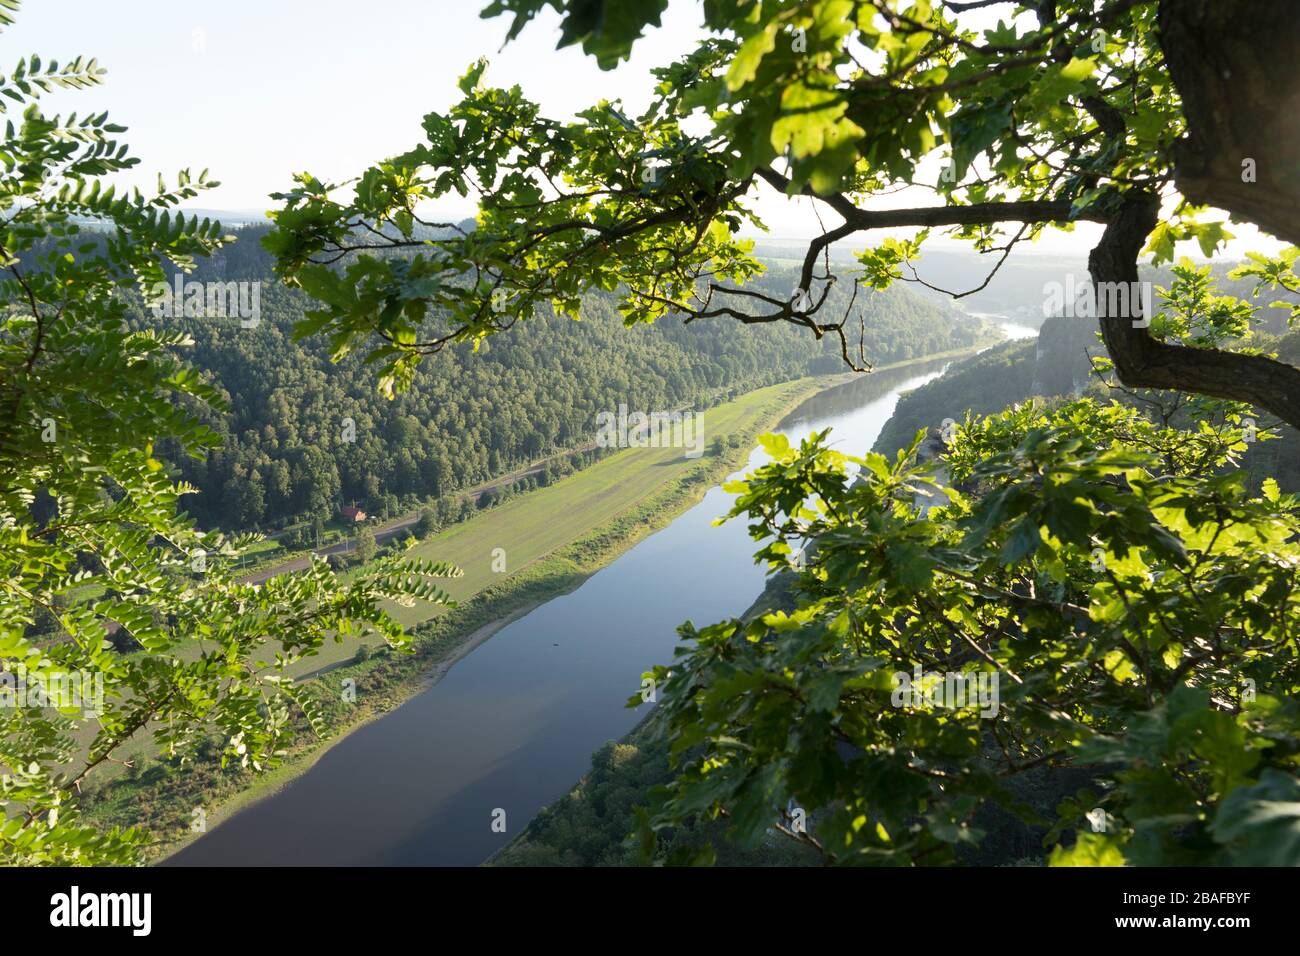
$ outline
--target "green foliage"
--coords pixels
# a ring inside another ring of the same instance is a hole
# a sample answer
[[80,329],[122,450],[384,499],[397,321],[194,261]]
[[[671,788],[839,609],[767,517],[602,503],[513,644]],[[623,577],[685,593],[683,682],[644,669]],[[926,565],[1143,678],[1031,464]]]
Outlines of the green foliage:
[[[490,861],[497,866],[643,866],[642,848],[637,838],[645,795],[671,779],[667,744],[648,730],[637,730],[625,741],[607,744],[593,755],[591,770],[572,792],[545,809],[531,822],[522,836]],[[725,842],[722,822],[706,822],[683,827],[678,833],[662,834],[655,849],[655,865],[675,863],[696,855],[701,842],[716,850],[715,863],[732,866],[761,866],[814,865],[817,861],[816,854],[781,841],[771,840],[751,851],[742,850]]]
[[[627,548],[670,521],[707,489],[742,463],[743,453],[721,460],[699,459],[677,479],[645,486],[615,516],[566,544],[557,544],[502,581],[499,576],[453,608],[412,627],[409,654],[375,653],[359,663],[352,659],[340,668],[326,667],[300,685],[316,702],[317,727],[309,727],[301,714],[295,716],[285,738],[285,764],[306,759],[322,745],[316,734],[335,735],[391,708],[427,686],[430,669],[444,663],[462,647],[464,641],[487,626],[572,590]],[[198,744],[197,758],[181,766],[176,760],[165,763],[165,772],[141,774],[131,770],[105,784],[87,802],[86,813],[101,827],[128,827],[146,824],[157,841],[146,848],[151,860],[190,836],[191,812],[195,806],[219,807],[227,800],[260,783],[235,762],[222,765],[220,749],[209,737]],[[777,422],[807,390],[802,385],[773,390],[760,404],[745,402],[758,421]],[[485,540],[500,541],[499,534],[468,529],[468,550],[482,554]],[[356,703],[344,702],[338,692],[340,679],[356,679]],[[524,515],[524,527],[540,515]],[[585,487],[597,487],[584,475]]]
[[376,538],[372,528],[362,528],[356,536],[355,553],[360,564],[368,564],[375,556],[377,549]]
[[[949,6],[927,0],[766,0],[704,5],[705,38],[679,61],[656,68],[650,106],[633,118],[616,102],[600,101],[568,123],[548,118],[519,90],[487,87],[485,61],[474,62],[460,83],[461,101],[424,117],[424,141],[344,183],[326,183],[306,173],[284,194],[268,244],[283,275],[322,303],[301,329],[329,334],[336,358],[361,348],[381,367],[381,388],[389,395],[409,385],[420,358],[455,342],[478,343],[549,305],[560,315],[576,316],[583,291],[613,291],[629,325],[669,315],[788,323],[839,345],[844,360],[859,368],[871,363],[863,343],[851,343],[852,323],[824,300],[838,277],[820,263],[821,243],[882,226],[941,227],[985,252],[1003,251],[1054,224],[1069,228],[1077,219],[1107,220],[1128,191],[1157,194],[1173,176],[1174,148],[1187,127],[1156,36],[1156,0],[1056,0],[1050,5],[1020,0],[993,29],[963,28]],[[797,283],[778,292],[746,287],[761,271],[740,231],[763,228],[746,202],[761,183],[794,197],[810,192],[845,220],[808,248]],[[491,0],[483,16],[512,15],[512,39],[547,5],[562,17],[561,45],[579,43],[607,70],[626,57],[647,26],[659,23],[663,0]],[[1194,239],[1211,256],[1232,236],[1221,222],[1201,222],[1203,210],[1180,201],[1151,234],[1148,250],[1157,263],[1173,259],[1176,242]],[[929,229],[864,250],[852,285],[880,289],[909,275]],[[478,197],[477,229],[420,219],[421,203],[453,194]],[[885,191],[918,185],[937,189],[941,205],[914,210],[871,210],[868,201]],[[1292,263],[1261,265],[1274,282],[1295,282]],[[945,165],[937,183],[921,181],[917,171],[937,159]]]
[[[966,360],[941,377],[903,396],[876,443],[875,450],[889,455],[909,445],[918,428],[941,428],[945,420],[959,422],[968,414],[989,415],[1035,396],[1053,403],[1084,392],[1121,400],[1143,410],[1149,419],[1171,423],[1195,437],[1202,421],[1219,427],[1231,423],[1250,430],[1241,462],[1254,491],[1270,476],[1286,491],[1300,491],[1300,435],[1291,426],[1279,425],[1242,404],[1173,393],[1123,389],[1112,379],[1110,362],[1103,357],[1096,323],[1081,317],[1056,317],[1046,320],[1036,342],[1009,342]],[[1289,268],[1289,255],[1273,262],[1257,255],[1241,266],[1197,266],[1184,259],[1173,267],[1148,273],[1155,288],[1156,305],[1149,329],[1155,338],[1198,348],[1220,348],[1276,355],[1280,361],[1294,363],[1300,356],[1300,335],[1293,332],[1276,339],[1273,333],[1287,327],[1253,301],[1260,282],[1270,286],[1279,269]],[[1164,455],[1165,447],[1150,445],[1150,435],[1130,432],[1119,437]],[[1286,288],[1283,306],[1296,308],[1296,295]]]
[[921,247],[927,234],[923,232],[913,240],[886,238],[878,248],[865,250],[859,254],[859,260],[863,266],[864,283],[879,291],[887,288],[895,281],[906,277],[900,267],[908,265],[919,256]]
[[[699,629],[687,624],[674,665],[655,669],[679,773],[649,821],[657,829],[725,812],[733,838],[751,844],[788,817],[789,800],[816,817],[816,825],[798,838],[832,862],[893,865],[950,863],[982,837],[971,818],[985,804],[1038,823],[1007,781],[1040,766],[1091,768],[1097,789],[1063,804],[1048,839],[1052,864],[1153,864],[1296,863],[1292,805],[1298,751],[1296,587],[1300,501],[1271,487],[1252,498],[1231,466],[1244,448],[1242,429],[1230,425],[1184,431],[1152,423],[1128,406],[1083,399],[1046,412],[1026,405],[960,428],[947,456],[919,466],[912,455],[847,457],[826,447],[825,433],[794,447],[769,440],[774,461],[731,489],[739,495],[732,516],[747,515],[763,561],[798,574],[798,609]],[[897,672],[987,674],[999,691],[994,714],[968,700],[897,700]],[[812,555],[801,572],[790,558],[800,541]],[[1106,831],[1095,834],[1086,813],[1105,812]],[[927,510],[918,491],[937,490],[940,504]]]
[[[127,298],[219,246],[220,225],[173,213],[176,206],[214,184],[182,171],[175,188],[119,194],[102,179],[135,166],[106,116],[46,117],[34,99],[53,86],[83,87],[99,81],[99,68],[80,59],[62,70],[31,57],[4,78],[0,93],[23,108],[20,124],[8,123],[0,149],[0,202],[7,214],[0,231],[0,623],[0,808],[0,863],[77,865],[137,863],[148,834],[140,830],[96,829],[78,820],[78,792],[83,781],[133,736],[149,732],[167,758],[187,759],[193,747],[211,731],[223,738],[223,760],[257,771],[275,764],[293,713],[314,724],[315,702],[282,674],[288,664],[314,652],[325,641],[372,634],[399,648],[408,639],[379,602],[445,601],[433,580],[459,573],[445,564],[389,559],[343,588],[320,561],[303,574],[256,585],[236,583],[231,565],[255,540],[200,532],[177,507],[193,489],[171,477],[155,451],[166,443],[180,455],[202,456],[216,447],[216,437],[190,410],[221,402],[215,390],[173,354],[190,341],[181,332],[129,327]],[[32,696],[31,688],[50,690],[62,679],[90,692],[81,698]],[[95,598],[73,599],[74,591],[92,579],[101,586]],[[95,730],[88,748],[77,744],[74,732],[89,725]],[[33,633],[47,616],[57,630],[36,640]]]
[[899,450],[909,447],[919,429],[942,429],[946,421],[960,423],[969,412],[980,416],[993,414],[1032,397],[1035,378],[1036,344],[1032,341],[1011,341],[1003,343],[953,365],[944,375],[901,396],[893,414],[883,427],[873,449],[891,457]]
[[[774,462],[732,488],[770,567],[798,575],[794,607],[700,629],[687,624],[676,664],[656,670],[676,775],[640,820],[642,842],[725,826],[742,848],[758,848],[777,831],[834,863],[953,863],[980,845],[979,815],[990,808],[1046,827],[1010,780],[1041,767],[1090,771],[1097,789],[1063,801],[1046,839],[1052,864],[1289,863],[1298,861],[1295,579],[1300,503],[1272,479],[1252,488],[1237,467],[1250,442],[1249,407],[1199,398],[1162,417],[1141,415],[1132,401],[1025,404],[965,425],[937,459],[843,456],[820,434],[794,448],[778,437],[765,442]],[[567,122],[549,119],[519,90],[487,87],[481,59],[460,80],[460,101],[423,119],[423,141],[344,184],[299,175],[264,242],[282,276],[320,305],[294,322],[298,338],[322,334],[334,363],[377,363],[381,393],[394,400],[459,345],[488,359],[539,312],[577,319],[597,300],[631,328],[668,316],[794,327],[818,340],[817,352],[785,356],[775,375],[819,363],[824,342],[854,365],[881,354],[865,330],[849,343],[859,291],[907,279],[927,232],[861,253],[862,274],[840,286],[815,242],[796,275],[766,276],[741,230],[762,227],[746,203],[759,184],[818,196],[846,220],[824,242],[878,226],[942,226],[988,253],[1077,218],[1104,219],[1131,189],[1155,196],[1170,181],[1184,119],[1157,40],[1155,0],[1019,2],[997,27],[976,35],[933,0],[707,2],[707,39],[678,62],[658,68],[651,104],[636,118],[604,100]],[[221,766],[259,771],[279,761],[295,729],[329,730],[332,707],[283,672],[327,640],[374,635],[400,649],[408,639],[378,602],[446,601],[433,582],[456,569],[386,554],[344,588],[319,560],[303,575],[241,585],[231,567],[254,541],[205,531],[178,510],[198,460],[217,516],[251,527],[284,500],[320,520],[352,488],[316,442],[291,435],[298,479],[257,416],[241,415],[229,460],[218,457],[224,394],[173,354],[203,335],[131,314],[140,292],[219,246],[220,226],[175,212],[211,182],[182,171],[175,187],[121,195],[103,179],[134,166],[107,115],[45,117],[35,101],[46,92],[98,83],[95,60],[45,64],[33,55],[0,79],[0,110],[23,109],[4,129],[0,301],[0,666],[41,683],[71,673],[103,680],[103,706],[0,708],[0,862],[138,863],[145,834],[83,824],[75,796],[82,781],[136,734],[153,733],[169,767],[219,743]],[[345,465],[367,499],[438,495],[537,454],[512,431],[473,440],[474,463],[396,457],[392,482],[362,468],[393,445],[424,437],[408,412]],[[1149,335],[1199,349],[1252,349],[1253,306],[1216,292],[1210,271],[1180,261]],[[492,0],[485,14],[513,13],[512,38],[547,4],[561,13],[562,36],[611,68],[662,15],[663,0]],[[996,707],[894,701],[898,675],[916,668],[997,682]],[[1193,239],[1211,256],[1231,234],[1183,201],[1150,233],[1146,252],[1172,264],[1177,241]],[[928,157],[946,161],[937,209],[869,212],[870,197],[909,184]],[[1287,295],[1273,304],[1297,313],[1296,250],[1252,258],[1232,276]],[[642,376],[654,394],[692,397],[749,381],[744,364],[714,378]],[[427,222],[422,203],[473,192],[480,206],[474,223]],[[475,394],[450,419],[463,428],[493,418]],[[539,440],[546,451],[575,429],[557,412]],[[671,860],[709,860],[715,852],[681,844]],[[90,721],[99,728],[87,751],[71,733]],[[0,0],[0,24],[9,24],[15,0]],[[388,653],[359,668],[397,667]]]
[[[599,291],[583,296],[580,324],[544,313],[492,338],[476,352],[459,345],[424,359],[409,390],[390,401],[376,394],[372,372],[357,354],[332,364],[327,342],[294,339],[292,328],[312,305],[305,295],[279,285],[257,243],[266,230],[249,228],[223,249],[222,261],[199,261],[195,276],[218,281],[262,281],[260,324],[255,329],[238,329],[233,321],[139,315],[132,320],[138,328],[187,335],[195,342],[187,354],[225,398],[225,409],[196,412],[222,440],[220,449],[199,460],[161,446],[159,459],[175,466],[181,478],[199,490],[186,505],[202,527],[258,531],[314,514],[335,515],[341,504],[356,502],[369,513],[382,514],[381,501],[389,493],[398,500],[392,518],[535,464],[538,460],[591,444],[598,414],[624,405],[644,410],[711,407],[729,394],[842,367],[834,350],[788,327],[759,326],[739,337],[729,325],[671,322],[625,330],[611,295]],[[864,323],[863,338],[874,356],[889,362],[971,346],[979,327],[902,288],[853,302],[853,315]],[[796,281],[790,269],[776,267],[756,285],[778,293]],[[849,308],[849,290],[836,289],[828,300],[836,308]]]
[[440,524],[436,511],[432,509],[423,509],[413,528],[415,536],[420,539],[426,538],[435,532],[439,528]]
[[[380,364],[380,389],[389,396],[409,385],[420,357],[453,342],[477,343],[547,303],[559,314],[577,318],[583,290],[631,287],[618,301],[627,323],[653,321],[691,295],[700,268],[674,260],[673,249],[690,242],[719,279],[742,279],[760,271],[746,244],[730,237],[746,214],[733,200],[741,190],[726,185],[726,167],[682,131],[677,118],[657,105],[635,125],[606,102],[582,113],[578,123],[563,124],[543,118],[520,91],[482,88],[480,61],[460,83],[465,98],[446,114],[430,113],[423,122],[427,141],[361,175],[351,202],[335,201],[336,187],[303,173],[295,189],[275,196],[286,204],[273,216],[278,229],[265,241],[286,278],[323,303],[300,327],[300,334],[328,334],[337,360],[373,336],[380,340],[367,357]],[[477,229],[425,221],[415,211],[419,201],[472,190],[480,196]],[[545,199],[546,176],[564,180],[561,198]],[[371,250],[405,255],[362,254],[336,269],[329,265],[348,253]],[[626,216],[653,225],[644,233],[617,226]],[[695,213],[702,209],[723,218],[697,228]],[[433,331],[420,331],[427,319],[436,322]],[[551,268],[563,258],[565,270]],[[591,242],[594,234],[611,241]]]
[[[608,0],[595,0],[567,8],[562,24],[559,48],[579,42],[585,52],[596,57],[602,68],[610,69],[629,56],[634,41],[640,38],[647,26],[659,26],[661,14],[667,6],[667,0],[646,0],[634,4]],[[508,34],[508,40],[517,37],[527,23],[547,4],[559,10],[563,5],[552,0],[494,0],[481,14],[486,18],[509,12],[515,15]]]

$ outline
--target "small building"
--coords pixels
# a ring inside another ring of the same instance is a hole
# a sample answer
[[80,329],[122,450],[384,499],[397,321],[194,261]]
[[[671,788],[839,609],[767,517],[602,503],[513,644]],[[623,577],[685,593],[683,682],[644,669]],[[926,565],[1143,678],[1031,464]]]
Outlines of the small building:
[[364,522],[367,518],[366,513],[357,507],[349,505],[342,508],[341,513],[343,520],[356,523]]

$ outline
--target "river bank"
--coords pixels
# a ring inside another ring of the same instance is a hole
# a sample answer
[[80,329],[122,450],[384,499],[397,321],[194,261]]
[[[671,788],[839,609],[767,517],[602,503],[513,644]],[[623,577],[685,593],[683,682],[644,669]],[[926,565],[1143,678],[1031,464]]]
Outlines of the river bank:
[[[414,622],[412,655],[379,653],[364,661],[346,661],[306,684],[322,704],[331,734],[324,741],[301,735],[278,768],[261,777],[222,771],[212,762],[195,764],[178,774],[156,765],[133,780],[118,781],[99,796],[91,814],[105,822],[127,824],[144,819],[163,842],[153,850],[154,859],[176,852],[203,834],[190,830],[199,809],[206,830],[280,790],[314,767],[325,754],[358,730],[389,714],[442,678],[458,662],[502,628],[534,608],[580,587],[589,577],[701,499],[723,477],[742,465],[756,437],[810,396],[857,377],[850,373],[788,383],[745,395],[713,417],[739,439],[737,446],[698,460],[676,474],[661,462],[647,465],[664,478],[611,519],[601,515],[594,528],[518,568],[505,580],[479,575],[484,584],[455,610],[431,620]],[[499,537],[497,529],[477,536],[476,552],[484,557]],[[345,680],[354,683],[355,704],[341,702],[339,690]],[[437,535],[425,544],[439,554],[449,541]],[[558,519],[553,506],[546,506],[539,520],[553,524]],[[472,530],[478,516],[459,529],[462,537]],[[510,503],[524,510],[532,494]],[[526,515],[516,513],[510,522],[526,524]],[[935,356],[889,368],[935,361]],[[581,482],[585,471],[564,480]],[[727,415],[743,409],[743,421]],[[545,504],[539,495],[532,507]],[[596,474],[597,486],[606,480]]]
[[[525,827],[481,859],[481,865],[515,867],[638,866],[651,864],[638,808],[653,806],[653,792],[671,781],[670,741],[663,737],[655,719],[659,709],[651,709],[623,733],[596,740],[588,763],[534,813]],[[832,445],[851,455],[869,449],[903,394],[942,373],[922,365],[910,380],[895,382],[887,395],[863,403],[862,382],[816,395],[776,429],[793,444],[812,433],[830,428]],[[721,866],[806,866],[820,863],[816,855],[773,832],[756,847],[740,847],[726,838],[726,820],[701,821],[660,834],[652,852],[654,864],[665,865],[679,853],[689,856],[705,848]],[[776,609],[793,614],[796,605],[791,586],[795,577],[783,571],[749,592],[732,590],[732,598],[751,600],[747,609],[738,601],[719,614],[693,618],[695,626],[732,618],[744,621]],[[668,663],[681,649],[663,646],[656,662]],[[716,555],[701,549],[697,557],[704,566]],[[743,524],[737,520],[714,530],[721,531]]]
[[[365,661],[333,661],[306,682],[326,707],[331,736],[318,740],[301,733],[278,767],[261,775],[224,772],[211,763],[197,763],[176,774],[155,763],[131,779],[119,778],[93,796],[86,814],[102,822],[123,825],[144,823],[163,840],[149,855],[157,860],[177,851],[235,813],[280,790],[311,769],[322,756],[351,733],[389,713],[442,678],[452,666],[502,628],[536,606],[575,589],[592,574],[691,505],[747,455],[755,437],[810,395],[846,380],[843,375],[804,379],[750,393],[720,407],[714,418],[731,424],[727,412],[736,411],[745,419],[742,446],[692,461],[683,474],[666,478],[615,517],[520,565],[504,580],[479,577],[479,587],[468,595],[458,594],[461,606],[434,619],[407,621],[413,633],[413,654],[377,653]],[[498,514],[488,512],[433,538],[419,547],[438,554],[452,540],[459,543]],[[507,517],[524,522],[543,497],[532,493],[510,502],[524,513]],[[500,537],[492,530],[473,535],[476,550],[485,555]],[[344,705],[337,691],[344,681],[355,682],[356,705]],[[591,480],[584,470],[555,484],[557,489]],[[546,506],[534,518],[555,527],[555,509]],[[199,809],[202,830],[192,830]],[[638,449],[621,452],[613,458],[638,454]],[[661,464],[646,467],[665,472]]]

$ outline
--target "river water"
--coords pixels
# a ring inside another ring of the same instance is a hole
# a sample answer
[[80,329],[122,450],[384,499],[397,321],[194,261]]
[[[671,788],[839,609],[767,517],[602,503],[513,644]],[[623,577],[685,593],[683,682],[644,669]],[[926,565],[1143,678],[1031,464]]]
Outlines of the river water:
[[1039,335],[1039,329],[1013,320],[1001,313],[971,312],[972,316],[983,319],[991,324],[996,325],[1009,339],[1016,340],[1035,338]]
[[[733,497],[715,487],[694,507],[589,578],[576,591],[549,601],[502,629],[452,667],[439,683],[337,743],[308,771],[275,794],[234,815],[167,861],[171,865],[467,865],[480,863],[520,832],[541,808],[566,793],[589,768],[593,751],[628,732],[646,712],[624,707],[646,668],[671,661],[678,624],[689,619],[701,626],[744,612],[764,588],[764,572],[754,565],[744,518],[714,528],[711,521],[728,511]],[[946,364],[941,361],[874,373],[810,398],[777,426],[793,440],[829,426],[834,447],[851,454],[868,451],[895,407],[899,394],[939,375]],[[746,471],[765,460],[755,449]]]

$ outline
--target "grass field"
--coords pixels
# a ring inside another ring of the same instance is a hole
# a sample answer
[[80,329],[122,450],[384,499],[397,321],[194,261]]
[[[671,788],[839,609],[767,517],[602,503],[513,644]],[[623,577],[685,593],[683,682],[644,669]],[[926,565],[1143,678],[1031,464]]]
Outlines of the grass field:
[[[503,579],[503,574],[492,570],[494,548],[504,550],[506,576],[524,569],[534,561],[578,539],[687,475],[701,460],[684,458],[681,448],[628,448],[553,484],[512,499],[427,539],[412,550],[415,555],[433,560],[448,561],[464,569],[464,577],[448,583],[447,591],[462,600]],[[768,428],[774,415],[818,387],[816,381],[807,379],[755,391],[704,412],[705,446],[715,437],[736,433],[749,439],[756,428]],[[394,615],[407,627],[430,618],[438,609],[426,605],[413,608],[392,608]]]
[[[708,450],[702,458],[686,459],[681,448],[634,448],[618,451],[594,465],[484,511],[425,540],[411,549],[416,556],[453,563],[464,570],[464,577],[439,583],[458,601],[464,602],[481,592],[541,569],[541,562],[570,545],[604,529],[616,527],[619,538],[630,544],[640,536],[616,519],[670,490],[689,474],[717,464]],[[735,433],[744,437],[746,453],[755,434],[772,426],[784,411],[837,379],[803,379],[757,390],[704,411],[705,448],[716,437]],[[300,679],[351,661],[357,654],[358,641],[326,642],[317,653],[286,668],[289,674]],[[408,629],[444,612],[443,608],[422,604],[409,608],[392,605],[387,609]],[[118,749],[117,757],[124,759],[151,755],[155,749],[150,736],[141,734]],[[74,734],[81,746],[88,746],[99,725],[88,721]],[[506,572],[492,571],[494,548],[505,549]],[[197,647],[183,647],[176,652],[183,658],[198,653]],[[121,768],[115,765],[102,774],[105,779],[117,776]],[[699,487],[700,495],[712,485],[707,482]],[[274,647],[259,656],[269,659]]]
[[[383,715],[426,686],[431,674],[440,673],[505,620],[572,589],[645,536],[666,525],[747,458],[757,434],[770,429],[788,411],[809,395],[852,378],[852,373],[790,382],[752,392],[705,412],[705,447],[718,437],[737,435],[743,441],[718,457],[709,450],[699,459],[685,459],[681,449],[625,449],[575,474],[487,510],[414,546],[418,556],[458,564],[466,574],[446,588],[463,605],[453,612],[429,606],[391,609],[408,629],[418,628],[411,656],[384,654],[356,664],[356,641],[328,645],[293,668],[296,677],[307,678],[329,668],[329,685],[346,675],[366,689],[364,706],[341,707],[328,740],[301,738],[290,747],[284,765],[267,775],[226,774],[198,764],[187,774],[166,774],[105,786],[120,775],[120,766],[109,769],[92,788],[99,792],[86,808],[102,823],[146,826],[162,839],[154,852],[164,855],[194,836],[188,832],[188,815],[193,806],[206,806],[211,824],[275,790],[307,769],[332,743],[360,725]],[[125,759],[153,757],[152,739],[147,734],[127,743],[117,754]],[[491,569],[494,548],[504,549],[507,569],[500,574]]]
[[[630,448],[619,451],[593,465],[548,485],[511,499],[425,539],[412,549],[413,556],[452,563],[463,570],[464,577],[439,583],[454,599],[460,602],[529,568],[537,561],[611,523],[614,518],[679,482],[711,457],[687,459],[680,448]],[[827,386],[834,378],[808,378],[760,389],[704,411],[705,447],[716,437],[738,434],[751,442],[756,432],[768,429],[782,413],[807,396]],[[327,643],[314,655],[288,668],[298,678],[354,657],[357,642]],[[408,629],[440,613],[442,608],[421,603],[412,608],[390,605],[387,610]],[[493,552],[497,548],[504,550],[505,572],[493,571]]]

